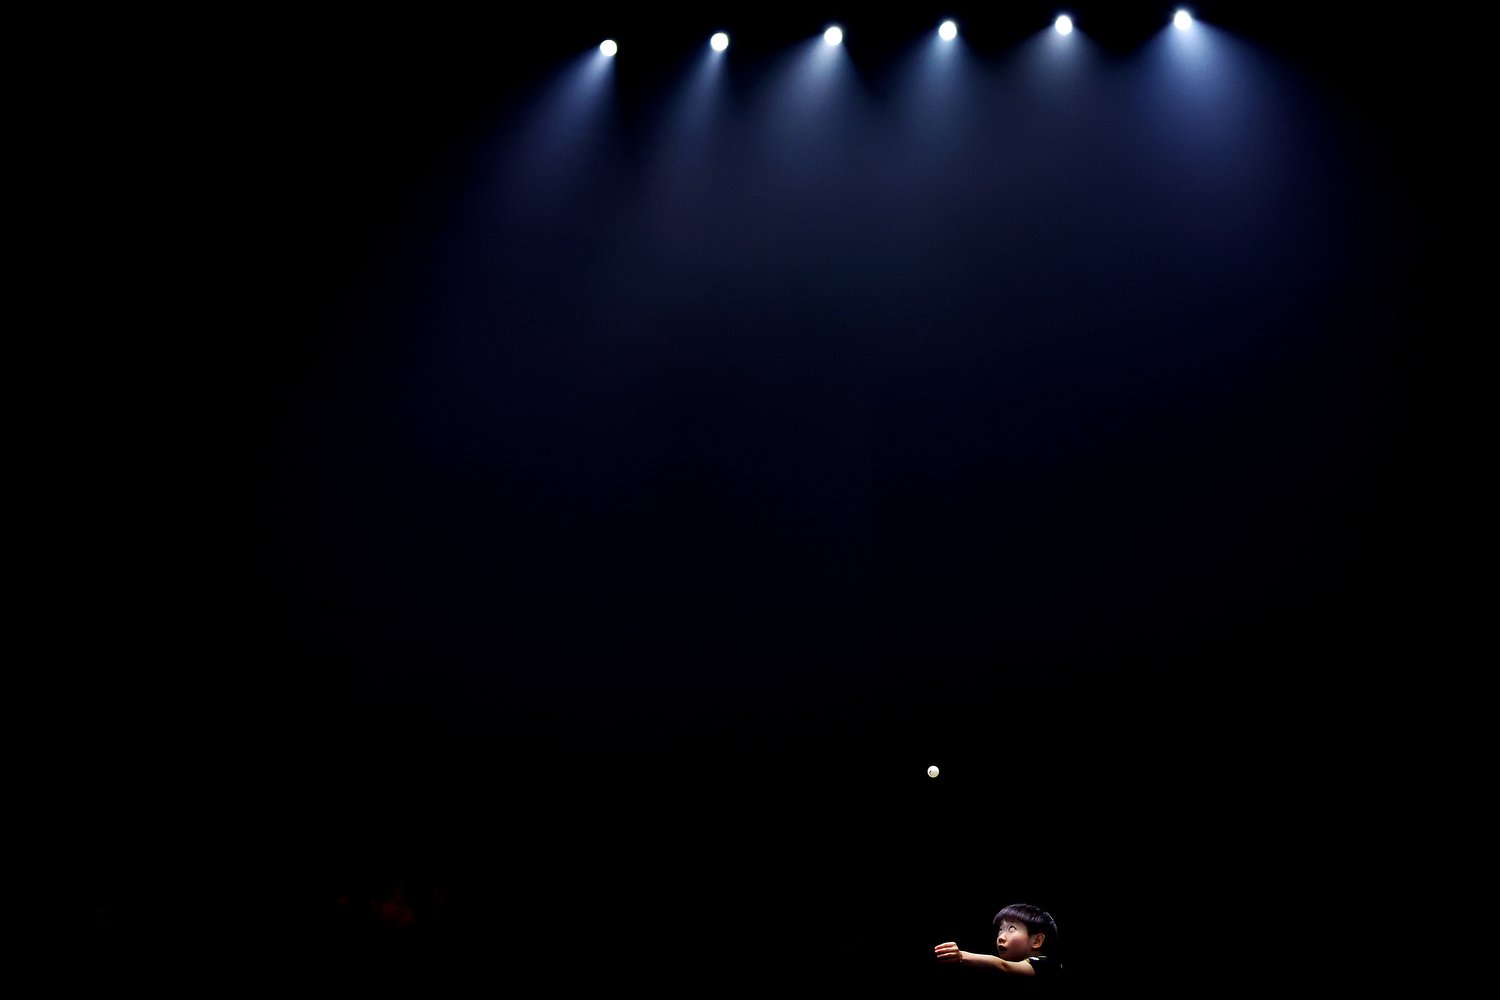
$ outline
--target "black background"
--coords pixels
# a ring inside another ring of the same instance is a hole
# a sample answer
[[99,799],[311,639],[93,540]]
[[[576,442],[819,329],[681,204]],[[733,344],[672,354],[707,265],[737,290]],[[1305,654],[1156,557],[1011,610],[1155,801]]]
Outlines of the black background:
[[[808,977],[844,989],[975,987],[930,960],[939,940],[989,951],[989,918],[1001,904],[1028,900],[1054,912],[1080,983],[1121,983],[1143,957],[1212,978],[1237,975],[1219,956],[1263,953],[1261,911],[1340,914],[1301,954],[1341,965],[1355,950],[1349,915],[1420,878],[1366,869],[1415,823],[1389,784],[1410,787],[1454,697],[1440,666],[1456,612],[1444,563],[1463,523],[1447,477],[1451,400],[1437,378],[1460,320],[1440,204],[1454,189],[1435,115],[1439,43],[1398,23],[1230,3],[1199,14],[1287,67],[1362,137],[1359,149],[1330,138],[1333,183],[1368,181],[1372,264],[1256,312],[1226,275],[1218,301],[1318,342],[1221,405],[1187,387],[1073,422],[1057,398],[1099,387],[1056,359],[949,345],[910,383],[850,359],[857,337],[901,328],[871,310],[844,319],[813,291],[767,312],[753,286],[730,290],[738,347],[707,350],[689,319],[656,341],[624,430],[607,406],[572,424],[565,413],[623,361],[565,301],[618,278],[527,232],[562,263],[534,273],[518,263],[490,302],[520,339],[497,355],[496,421],[433,417],[455,386],[402,375],[414,342],[446,330],[427,289],[401,277],[433,265],[440,231],[475,160],[535,81],[608,35],[650,37],[620,57],[616,165],[632,171],[677,54],[716,25],[591,8],[527,15],[262,9],[91,26],[75,58],[87,86],[49,127],[68,148],[54,228],[66,390],[55,398],[46,568],[63,780],[45,785],[65,866],[68,928],[171,967],[160,939],[211,938],[252,970],[285,957],[323,959],[332,976],[383,982],[399,970],[430,987],[472,976],[700,993]],[[862,79],[879,91],[886,62],[942,11],[863,16],[757,7],[727,12],[745,66],[846,17]],[[1166,16],[1146,4],[1074,8],[1106,59],[1129,59]],[[957,13],[977,56],[996,60],[1049,23],[1050,9]],[[368,913],[400,883],[418,923],[395,931]],[[987,465],[984,435],[1015,420],[1042,429]],[[1073,347],[1108,308],[1103,297],[1072,313]],[[832,241],[834,274],[859,272],[860,245]],[[471,476],[465,433],[504,457]]]

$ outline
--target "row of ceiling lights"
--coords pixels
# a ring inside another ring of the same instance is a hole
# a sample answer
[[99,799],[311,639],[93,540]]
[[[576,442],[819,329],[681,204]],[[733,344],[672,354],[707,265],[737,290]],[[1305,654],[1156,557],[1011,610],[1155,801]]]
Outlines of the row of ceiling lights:
[[[1174,14],[1172,24],[1179,30],[1189,30],[1194,22],[1191,13],[1184,9],[1178,9]],[[831,46],[841,45],[843,38],[842,27],[836,24],[828,26],[823,35],[824,43]],[[1068,14],[1060,14],[1055,20],[1053,26],[1055,31],[1064,36],[1071,34],[1074,29],[1073,19]],[[953,20],[944,20],[937,30],[940,37],[946,41],[953,41],[958,35],[958,26]],[[729,47],[729,35],[724,32],[717,32],[710,38],[710,45],[714,51],[723,52]],[[605,39],[599,47],[602,54],[611,58],[618,53],[618,43],[612,39]]]

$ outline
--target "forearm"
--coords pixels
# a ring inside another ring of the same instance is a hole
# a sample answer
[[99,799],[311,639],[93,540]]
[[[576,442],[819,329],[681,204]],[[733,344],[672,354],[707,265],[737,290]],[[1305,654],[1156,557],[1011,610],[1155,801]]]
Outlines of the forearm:
[[982,953],[962,952],[962,964],[981,967],[1004,973],[1025,975],[1033,973],[1029,963],[1008,961],[997,956]]

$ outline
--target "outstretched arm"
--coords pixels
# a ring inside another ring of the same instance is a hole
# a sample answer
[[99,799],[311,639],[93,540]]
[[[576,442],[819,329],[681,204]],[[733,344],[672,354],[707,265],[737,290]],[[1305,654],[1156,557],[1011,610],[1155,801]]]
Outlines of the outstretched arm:
[[936,946],[934,951],[937,961],[945,963],[979,966],[1010,974],[1033,976],[1035,971],[1031,964],[1025,961],[1017,962],[1003,959],[998,956],[962,951],[955,942],[946,942]]

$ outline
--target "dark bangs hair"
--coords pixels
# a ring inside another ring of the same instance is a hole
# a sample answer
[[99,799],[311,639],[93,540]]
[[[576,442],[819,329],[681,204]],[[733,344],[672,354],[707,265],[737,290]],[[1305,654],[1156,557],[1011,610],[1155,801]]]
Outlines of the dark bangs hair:
[[1044,910],[1026,903],[1018,903],[1006,906],[997,913],[992,922],[997,925],[1006,920],[1013,920],[1025,925],[1030,935],[1046,933],[1046,944],[1056,947],[1058,935],[1057,925],[1051,914]]

